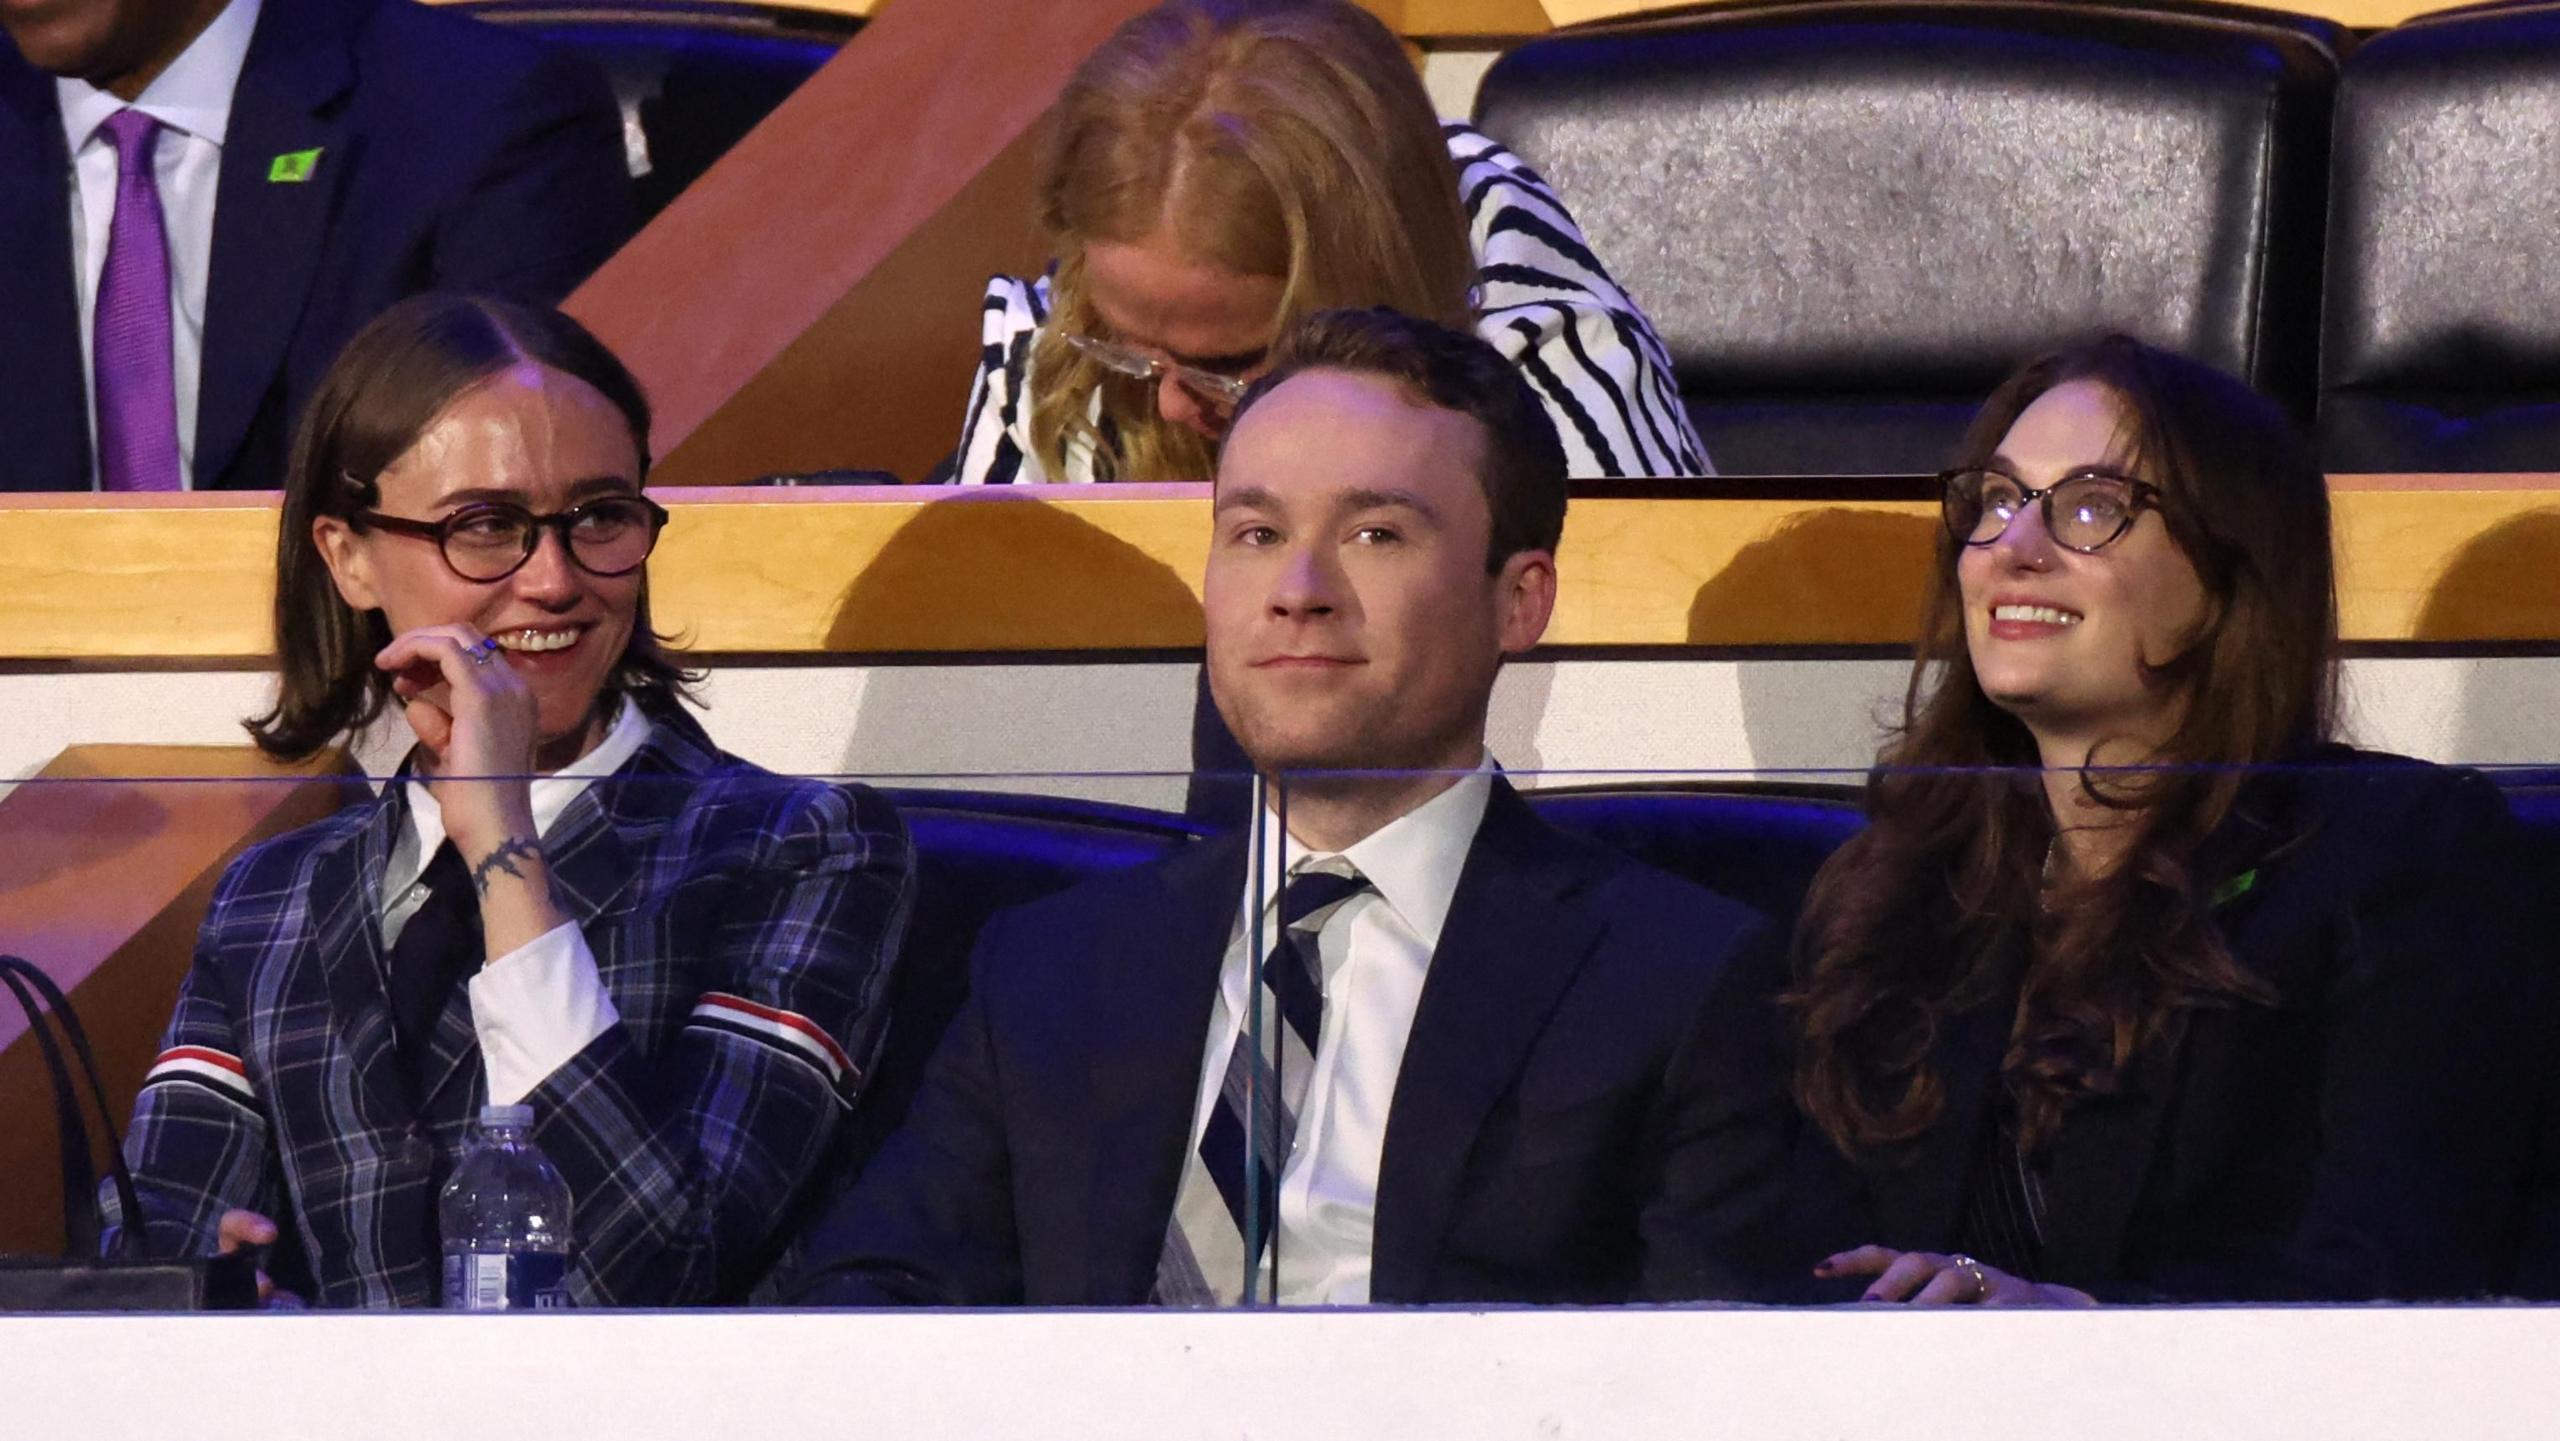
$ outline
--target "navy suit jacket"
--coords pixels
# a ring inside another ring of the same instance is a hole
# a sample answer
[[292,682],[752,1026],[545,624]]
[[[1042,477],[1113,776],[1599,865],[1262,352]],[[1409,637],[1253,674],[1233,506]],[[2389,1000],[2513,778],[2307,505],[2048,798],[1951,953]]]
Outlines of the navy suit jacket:
[[[556,304],[629,235],[634,215],[618,112],[603,78],[590,67],[484,23],[403,0],[265,0],[238,82],[221,160],[206,307],[193,473],[198,489],[279,487],[292,426],[335,354],[360,327],[394,302],[427,289],[469,290]],[[0,437],[0,491],[86,490],[92,459],[70,244],[70,166],[52,77],[34,69],[0,38]],[[321,155],[307,181],[270,180],[277,156],[316,149]]]
[[[1463,870],[1410,1034],[1386,1128],[1372,1251],[1376,1302],[1610,1302],[1736,1294],[1740,1261],[1768,1223],[1784,1161],[1786,1101],[1767,1054],[1728,1043],[1727,1033],[1765,1034],[1765,1017],[1735,1004],[1728,978],[1757,968],[1731,963],[1776,944],[1763,918],[1734,903],[1551,829],[1499,782]],[[1185,1162],[1211,1004],[1243,890],[1247,845],[1240,833],[1004,914],[990,923],[973,960],[971,995],[946,1035],[906,1121],[808,1240],[816,1270],[793,1289],[799,1300],[831,1304],[1133,1305],[1147,1301]]]
[[[2272,990],[2273,1001],[2195,1010],[2168,1040],[2139,1052],[2123,1087],[2076,1103],[2048,1148],[2042,1277],[2121,1301],[2266,1301],[2460,1297],[2502,1288],[2515,1239],[2541,1037],[2549,939],[2523,926],[2550,878],[2523,867],[2517,830],[2499,793],[2480,775],[2327,748],[2318,768],[2253,778],[2194,866],[2233,959]],[[2018,995],[2014,980],[1942,1027],[1929,1057],[1946,1086],[1943,1117],[1911,1142],[1846,1159],[1808,1126],[1790,1199],[1790,1271],[1799,1279],[1821,1255],[1866,1242],[1930,1251],[1957,1250]],[[1863,1278],[1848,1286],[1800,1284],[1781,1293],[1799,1299],[1852,1300]],[[1913,947],[1944,931],[1923,923],[1906,932]]]

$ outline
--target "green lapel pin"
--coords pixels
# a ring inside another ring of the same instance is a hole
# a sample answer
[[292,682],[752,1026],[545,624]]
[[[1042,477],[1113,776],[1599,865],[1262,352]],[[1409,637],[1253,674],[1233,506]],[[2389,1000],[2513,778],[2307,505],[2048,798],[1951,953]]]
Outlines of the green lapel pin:
[[304,183],[313,176],[324,147],[315,148],[281,154],[273,158],[267,178],[270,183]]

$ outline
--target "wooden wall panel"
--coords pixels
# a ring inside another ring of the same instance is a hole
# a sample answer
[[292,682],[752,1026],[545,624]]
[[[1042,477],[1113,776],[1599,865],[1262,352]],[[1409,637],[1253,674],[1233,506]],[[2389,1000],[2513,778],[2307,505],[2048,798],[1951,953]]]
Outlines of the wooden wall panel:
[[[321,818],[365,790],[341,752],[302,767],[276,767],[246,747],[75,746],[0,801],[0,944],[40,966],[68,993],[95,1047],[117,1127],[128,1122],[135,1091],[157,1048],[213,887],[225,865],[247,844]],[[0,1253],[58,1254],[63,1242],[56,1132],[44,1064],[13,1000],[0,1001],[0,1157]]]
[[[1673,10],[1708,8],[1716,0],[1359,0],[1408,37],[1424,40],[1452,37],[1515,37],[1541,33],[1556,27]],[[2461,0],[2293,0],[2263,7],[2337,20],[2356,28],[2381,28],[2416,16],[2457,7]],[[794,0],[790,7],[858,17],[878,15],[891,8],[891,0]]]
[[[1151,650],[1199,643],[1198,589],[1209,535],[1205,486],[883,487],[655,491],[676,516],[651,567],[656,620],[698,652],[718,656]],[[1571,507],[1561,561],[1564,586],[1549,643],[1584,647],[1896,645],[1912,635],[1935,522],[1930,504],[1773,499],[1581,498]],[[126,498],[96,509],[36,496],[0,499],[0,661],[113,665],[255,661],[267,651],[272,499],[259,497]],[[2351,642],[2543,644],[2560,640],[2560,476],[2340,477],[2333,484],[2345,634]]]
[[[575,292],[566,305],[631,363],[652,397],[669,482],[727,483],[755,476],[774,458],[894,470],[914,479],[955,440],[976,340],[979,287],[990,269],[1037,269],[1038,248],[1028,244],[1029,172],[1016,147],[1035,129],[1077,61],[1146,0],[899,0]],[[788,443],[773,438],[776,396],[801,401],[787,416]],[[740,423],[705,430],[736,399],[755,407]],[[885,276],[898,293],[876,288],[851,306],[846,298]],[[919,384],[939,395],[934,404],[913,401]]]

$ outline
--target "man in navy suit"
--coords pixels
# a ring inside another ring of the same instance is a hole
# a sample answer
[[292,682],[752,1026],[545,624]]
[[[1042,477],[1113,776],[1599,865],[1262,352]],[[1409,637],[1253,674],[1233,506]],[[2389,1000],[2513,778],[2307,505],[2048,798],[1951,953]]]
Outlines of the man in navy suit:
[[1484,750],[1488,698],[1501,663],[1538,642],[1554,605],[1566,462],[1544,411],[1516,370],[1482,340],[1375,309],[1323,313],[1287,335],[1242,403],[1218,466],[1205,602],[1211,694],[1268,789],[1263,825],[994,918],[973,957],[970,988],[901,1126],[817,1229],[797,1298],[835,1304],[1605,1303],[1740,1295],[1769,1223],[1788,1107],[1766,1043],[1771,927],[1743,907],[1548,828],[1510,788]]
[[556,303],[628,236],[634,215],[617,107],[598,73],[494,27],[404,0],[0,0],[0,457],[0,491],[276,487],[297,414],[344,340],[392,302],[427,289],[471,290]]

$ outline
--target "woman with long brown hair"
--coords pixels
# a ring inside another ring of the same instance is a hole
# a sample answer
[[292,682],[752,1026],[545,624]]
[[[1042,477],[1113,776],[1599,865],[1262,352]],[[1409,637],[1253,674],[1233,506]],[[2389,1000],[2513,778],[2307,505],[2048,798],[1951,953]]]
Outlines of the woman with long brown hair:
[[1557,427],[1573,476],[1699,475],[1708,465],[1680,401],[1668,353],[1646,317],[1602,266],[1557,196],[1513,154],[1468,124],[1441,124],[1404,49],[1380,21],[1348,0],[1169,0],[1126,24],[1080,64],[1055,110],[1040,164],[1037,217],[1056,258],[1051,274],[1035,282],[998,277],[986,292],[982,364],[972,389],[955,471],[959,482],[1206,480],[1230,413],[1279,333],[1296,319],[1327,308],[1383,306],[1482,335],[1523,371]]
[[2511,1232],[2525,1048],[2507,1027],[2532,982],[2507,916],[2520,885],[2505,805],[2482,777],[2337,745],[2336,614],[2326,482],[2282,413],[2229,377],[2118,336],[2031,362],[1989,400],[1947,475],[1935,591],[1901,730],[1870,783],[1871,824],[1819,874],[1798,933],[1794,1083],[1808,1126],[1795,1216],[1818,1274],[1877,1302],[2067,1304],[2096,1300],[2463,1296],[2494,1285]]
[[866,789],[775,777],[718,750],[682,706],[681,671],[649,624],[646,563],[669,515],[647,496],[649,408],[622,363],[565,314],[472,297],[429,295],[393,307],[355,336],[322,381],[293,447],[277,549],[278,703],[248,729],[269,754],[305,758],[399,710],[418,742],[381,797],[248,850],[222,877],[127,1140],[148,1238],[163,1255],[264,1247],[279,1283],[323,1306],[430,1306],[461,1277],[508,1264],[439,1234],[437,1196],[482,1105],[518,1106],[572,1190],[571,1258],[542,1301],[670,1305],[738,1297],[776,1257],[795,1207],[812,1199],[885,1024],[884,995],[914,880],[905,831],[886,803]]

